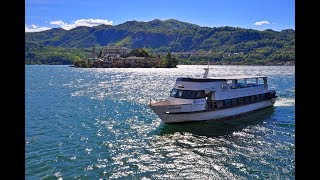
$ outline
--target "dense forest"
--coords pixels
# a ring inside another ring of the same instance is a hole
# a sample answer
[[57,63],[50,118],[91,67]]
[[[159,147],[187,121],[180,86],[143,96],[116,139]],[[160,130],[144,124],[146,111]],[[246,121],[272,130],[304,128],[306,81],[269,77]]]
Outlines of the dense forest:
[[25,33],[25,60],[26,64],[73,64],[75,60],[90,58],[91,46],[95,46],[99,50],[106,46],[122,46],[133,49],[138,48],[143,48],[150,53],[160,55],[164,58],[169,51],[177,58],[180,64],[202,64],[209,60],[213,63],[220,64],[277,64],[294,63],[295,59],[295,31],[291,29],[276,31],[269,29],[262,31],[233,27],[203,27],[196,25],[171,19],[163,21],[157,19],[149,22],[130,21],[114,26],[101,25],[94,27],[79,27],[69,30],[58,28],[51,29],[46,31],[29,33]]

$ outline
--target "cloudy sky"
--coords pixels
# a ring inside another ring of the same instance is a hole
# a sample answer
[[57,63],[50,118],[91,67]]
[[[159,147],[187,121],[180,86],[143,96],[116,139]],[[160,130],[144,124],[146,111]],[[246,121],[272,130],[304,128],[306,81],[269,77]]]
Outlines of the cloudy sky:
[[25,19],[25,28],[26,32],[34,32],[47,30],[53,28],[60,27],[67,30],[80,26],[95,26],[103,24],[114,25],[120,24],[130,20],[145,21],[156,19],[166,20],[167,19],[174,19],[195,24],[202,26],[213,27],[229,26],[247,28],[260,30],[271,29],[278,31],[285,29],[295,29],[295,0],[160,0],[156,1],[144,0],[59,0],[25,0],[25,7],[26,12]]

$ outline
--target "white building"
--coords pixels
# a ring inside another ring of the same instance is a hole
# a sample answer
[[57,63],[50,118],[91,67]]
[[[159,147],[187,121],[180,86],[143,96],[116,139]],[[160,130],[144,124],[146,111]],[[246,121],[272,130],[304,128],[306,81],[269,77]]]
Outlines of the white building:
[[128,64],[135,65],[136,64],[145,62],[145,57],[141,57],[131,56],[126,58],[125,59],[125,63]]
[[112,47],[107,47],[103,49],[102,54],[104,61],[109,61],[109,59],[113,58],[117,58],[130,52],[130,49],[124,47],[120,47],[114,46]]

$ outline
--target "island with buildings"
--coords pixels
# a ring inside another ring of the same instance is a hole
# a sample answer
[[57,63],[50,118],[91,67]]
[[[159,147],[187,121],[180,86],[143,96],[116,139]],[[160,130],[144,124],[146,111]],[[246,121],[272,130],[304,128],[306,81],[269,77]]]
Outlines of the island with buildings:
[[91,57],[85,60],[79,60],[74,62],[74,67],[91,68],[171,68],[176,67],[178,62],[176,58],[170,53],[167,54],[166,57],[161,58],[160,55],[150,55],[146,50],[142,48],[138,49],[129,49],[124,47],[114,46],[110,46],[108,47],[104,47],[97,55],[96,51],[96,47],[92,47]]

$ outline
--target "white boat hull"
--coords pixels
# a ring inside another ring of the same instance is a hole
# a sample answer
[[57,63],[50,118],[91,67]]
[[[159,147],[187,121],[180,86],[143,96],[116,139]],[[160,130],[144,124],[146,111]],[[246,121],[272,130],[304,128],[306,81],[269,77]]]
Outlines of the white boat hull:
[[224,109],[212,111],[191,112],[189,113],[170,113],[164,112],[162,108],[158,106],[151,106],[152,109],[164,123],[170,123],[183,122],[194,121],[215,120],[230,117],[239,115],[243,114],[263,108],[271,106],[273,106],[277,98],[273,98],[273,99],[265,101],[235,107]]

